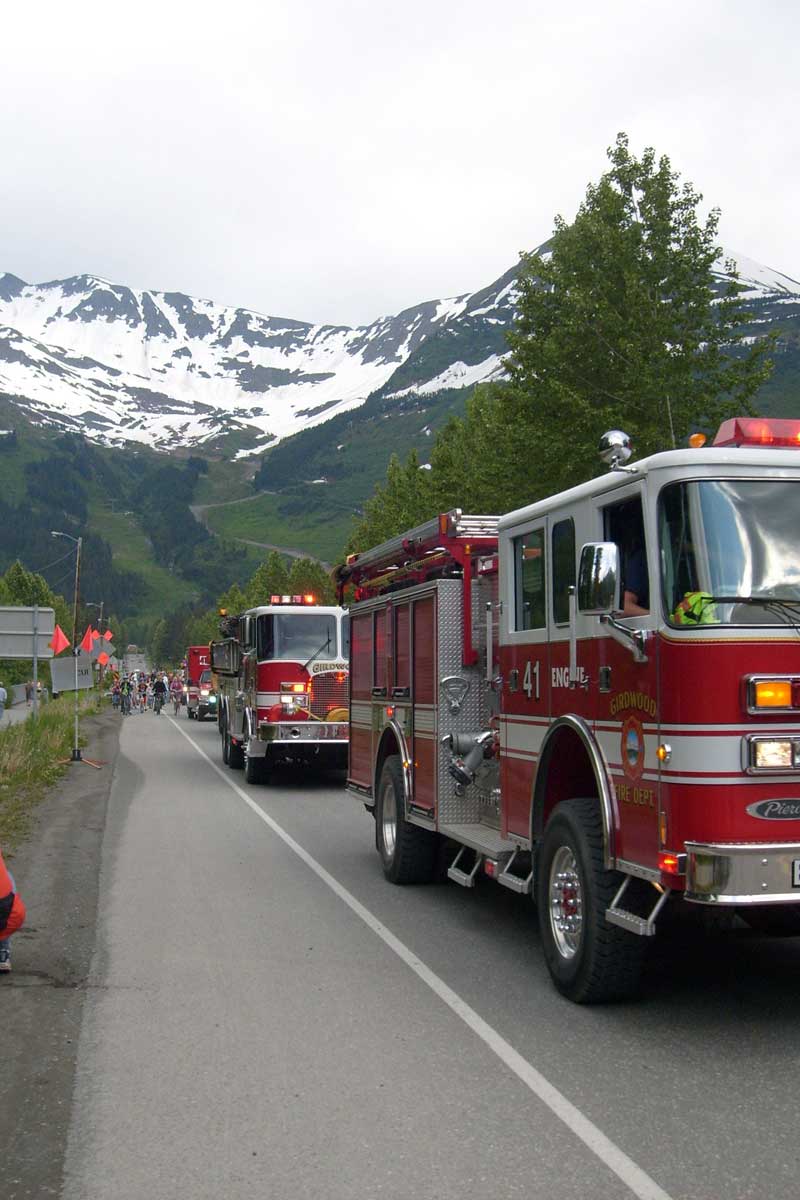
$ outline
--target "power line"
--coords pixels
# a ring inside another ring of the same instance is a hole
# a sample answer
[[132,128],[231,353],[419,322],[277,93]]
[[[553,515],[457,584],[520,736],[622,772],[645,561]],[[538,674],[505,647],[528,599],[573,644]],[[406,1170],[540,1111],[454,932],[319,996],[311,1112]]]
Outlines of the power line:
[[43,571],[47,570],[61,562],[75,552],[71,548],[63,555],[42,567],[35,568],[32,572],[38,574]]

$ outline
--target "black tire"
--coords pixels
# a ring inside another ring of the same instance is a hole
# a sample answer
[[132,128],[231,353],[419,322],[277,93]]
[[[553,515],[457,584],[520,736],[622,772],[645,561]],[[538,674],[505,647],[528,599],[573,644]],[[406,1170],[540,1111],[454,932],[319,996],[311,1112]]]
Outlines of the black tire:
[[408,823],[405,818],[403,777],[400,756],[394,755],[386,759],[381,773],[375,810],[376,824],[376,843],[386,878],[395,884],[424,883],[431,882],[435,874],[437,843],[437,834]]
[[741,906],[738,910],[739,915],[751,929],[758,933],[768,936],[785,937],[800,936],[800,905],[796,904],[782,906]]
[[553,982],[560,993],[574,1002],[588,1004],[626,998],[637,992],[647,939],[607,923],[605,913],[624,878],[620,873],[604,869],[603,861],[603,825],[598,803],[595,799],[571,799],[558,805],[548,821],[539,853],[536,874],[536,900],[543,951]]
[[244,752],[243,747],[232,740],[227,730],[225,736],[228,743],[228,754],[227,763],[230,768],[236,770],[241,770],[244,765]]
[[222,760],[224,765],[229,765],[229,759],[230,743],[227,734],[227,726],[223,725],[220,730],[221,734],[222,748]]
[[190,720],[192,719],[192,710],[187,706],[187,719]]
[[261,757],[254,758],[248,755],[246,747],[243,747],[245,779],[247,783],[255,785],[267,782],[270,773],[266,759]]

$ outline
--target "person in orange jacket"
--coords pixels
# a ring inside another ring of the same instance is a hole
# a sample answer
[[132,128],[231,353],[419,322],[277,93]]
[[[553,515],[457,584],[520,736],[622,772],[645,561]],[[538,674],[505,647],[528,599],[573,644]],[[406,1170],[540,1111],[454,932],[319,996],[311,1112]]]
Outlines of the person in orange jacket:
[[10,937],[23,925],[26,913],[25,907],[21,898],[16,892],[13,878],[7,869],[0,852],[0,972],[7,973],[11,971]]

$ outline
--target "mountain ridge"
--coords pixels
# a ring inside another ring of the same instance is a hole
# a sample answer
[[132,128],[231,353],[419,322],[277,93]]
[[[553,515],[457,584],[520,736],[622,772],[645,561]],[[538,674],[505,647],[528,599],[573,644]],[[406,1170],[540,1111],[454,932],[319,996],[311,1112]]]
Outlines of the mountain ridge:
[[[515,316],[516,265],[474,293],[425,301],[362,326],[320,325],[221,304],[179,292],[134,289],[88,273],[32,285],[12,273],[0,274],[0,394],[18,406],[34,423],[82,434],[107,447],[141,443],[162,451],[202,449],[229,457],[258,454],[295,434],[362,407],[371,396],[397,403],[410,394],[424,396],[462,388],[502,375],[506,333]],[[776,322],[800,325],[800,281],[736,255],[753,337]],[[725,280],[725,254],[716,263],[717,282]]]

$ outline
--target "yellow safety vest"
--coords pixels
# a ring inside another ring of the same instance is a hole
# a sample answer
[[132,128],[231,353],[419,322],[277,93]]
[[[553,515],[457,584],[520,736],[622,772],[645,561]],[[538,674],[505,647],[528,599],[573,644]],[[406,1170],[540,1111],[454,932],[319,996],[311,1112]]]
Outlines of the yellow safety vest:
[[686,592],[684,597],[678,604],[672,614],[672,621],[677,624],[688,625],[696,625],[702,623],[719,623],[719,618],[710,593],[701,591]]

